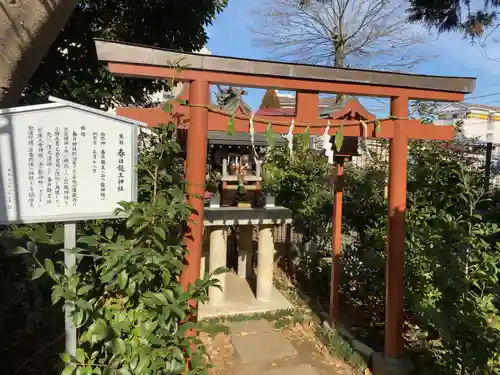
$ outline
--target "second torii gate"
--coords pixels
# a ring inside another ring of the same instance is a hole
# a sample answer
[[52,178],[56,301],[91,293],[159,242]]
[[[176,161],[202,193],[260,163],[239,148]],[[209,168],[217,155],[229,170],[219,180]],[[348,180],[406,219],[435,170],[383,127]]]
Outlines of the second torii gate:
[[[123,76],[159,79],[173,78],[180,81],[189,82],[188,106],[175,105],[171,115],[159,109],[131,109],[125,115],[155,125],[159,122],[173,121],[178,124],[188,124],[186,172],[190,202],[197,212],[192,218],[191,231],[192,236],[188,241],[187,267],[180,280],[185,286],[199,278],[202,247],[202,238],[204,211],[203,197],[204,193],[208,130],[225,130],[230,116],[210,106],[210,83],[246,87],[272,88],[297,91],[296,112],[294,118],[294,133],[303,133],[308,126],[311,135],[322,135],[329,124],[329,135],[335,135],[342,124],[344,136],[376,138],[386,138],[390,140],[389,174],[389,226],[386,271],[386,306],[384,355],[378,358],[380,373],[404,373],[404,340],[403,336],[404,318],[404,254],[408,143],[408,139],[451,140],[455,130],[449,126],[435,126],[408,119],[409,99],[444,101],[463,101],[464,95],[474,90],[475,78],[430,76],[325,67],[243,59],[172,51],[117,42],[95,41],[99,60],[107,63],[111,73]],[[332,93],[391,98],[391,117],[363,124],[357,120],[330,120],[318,118],[319,93]],[[272,118],[253,118],[256,132],[265,132],[271,121],[274,132],[285,134],[289,131],[291,117],[285,121]],[[249,116],[236,115],[233,121],[235,131],[249,132]],[[175,68],[175,62],[179,62],[184,67],[181,71]]]

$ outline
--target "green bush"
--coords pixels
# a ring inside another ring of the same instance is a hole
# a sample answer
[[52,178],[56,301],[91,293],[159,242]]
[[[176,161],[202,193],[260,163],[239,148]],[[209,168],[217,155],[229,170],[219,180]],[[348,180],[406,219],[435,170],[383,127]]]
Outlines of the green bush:
[[304,242],[319,236],[324,236],[327,231],[328,220],[331,216],[332,198],[332,192],[327,183],[327,176],[331,173],[325,156],[321,152],[308,148],[308,137],[300,136],[294,136],[294,156],[292,161],[287,147],[281,146],[272,149],[268,156],[268,162],[273,168],[282,171],[274,177],[279,187],[277,193],[277,202],[293,211],[293,223],[295,230],[304,236]]
[[87,223],[80,231],[83,235],[78,239],[79,248],[62,250],[76,255],[77,266],[67,270],[62,261],[54,262],[52,257],[40,256],[37,243],[30,241],[26,248],[17,247],[14,252],[32,258],[37,267],[33,271],[34,280],[45,274],[52,280],[52,304],[67,303],[73,308],[73,320],[78,330],[78,348],[74,357],[66,353],[60,355],[65,363],[64,375],[75,374],[192,374],[207,373],[203,346],[196,337],[187,333],[198,326],[192,319],[197,311],[189,301],[202,302],[208,300],[208,288],[220,286],[209,274],[184,290],[178,279],[185,267],[184,260],[187,251],[183,240],[188,230],[187,222],[193,211],[187,202],[182,175],[180,149],[173,136],[174,126],[164,126],[146,135],[148,146],[141,151],[139,169],[139,202],[121,202],[119,210],[127,219],[104,222]]
[[[432,357],[433,367],[426,370],[448,374],[476,374],[497,371],[500,340],[499,331],[495,326],[499,314],[494,302],[498,295],[498,274],[497,265],[500,261],[497,223],[491,220],[499,208],[489,204],[483,189],[483,171],[477,167],[474,158],[437,142],[416,142],[411,143],[409,153],[405,260],[406,314],[413,331],[424,332],[425,349]],[[344,211],[346,215],[346,228],[355,232],[359,238],[342,254],[345,268],[343,288],[344,294],[364,304],[368,298],[378,300],[378,311],[383,313],[385,262],[385,248],[387,228],[387,202],[380,193],[386,170],[384,166],[375,165],[364,170],[355,170],[347,173],[346,203]],[[491,217],[489,221],[484,220],[481,214]]]
[[[407,208],[406,219],[405,273],[407,337],[421,369],[424,373],[443,374],[478,374],[498,372],[500,347],[498,299],[500,252],[499,210],[500,193],[486,194],[483,189],[484,173],[474,156],[470,156],[460,144],[458,148],[441,142],[411,141],[409,149]],[[384,196],[384,189],[387,184],[387,163],[375,156],[370,165],[362,169],[346,165],[343,216],[343,231],[346,235],[343,246],[342,259],[343,272],[342,294],[359,308],[369,309],[369,324],[384,320],[386,247],[388,226],[387,213],[387,200]],[[310,283],[305,287],[316,292],[316,297],[323,301],[328,301],[328,290],[317,285],[328,285],[330,264],[317,260],[330,254],[331,191],[323,176],[328,173],[328,166],[318,153],[303,154],[298,136],[294,162],[288,160],[288,150],[279,148],[273,151],[271,159],[282,171],[278,200],[293,211],[295,230],[304,235],[305,240],[329,239],[299,252],[297,275],[306,275],[300,280]],[[373,327],[366,326],[366,330],[373,331]]]

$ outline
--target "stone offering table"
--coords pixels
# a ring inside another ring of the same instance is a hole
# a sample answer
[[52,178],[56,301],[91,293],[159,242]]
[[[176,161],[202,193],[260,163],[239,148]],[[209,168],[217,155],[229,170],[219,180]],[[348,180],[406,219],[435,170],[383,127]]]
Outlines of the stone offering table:
[[[217,208],[206,207],[204,223],[205,230],[204,253],[202,259],[200,278],[207,271],[212,272],[218,268],[227,266],[227,239],[230,226],[240,226],[237,275],[230,273],[218,275],[223,291],[215,288],[210,288],[210,302],[200,307],[201,318],[219,315],[229,315],[241,313],[251,313],[289,308],[290,304],[273,286],[274,243],[273,230],[275,226],[291,223],[291,211],[283,207],[255,208],[222,207]],[[249,283],[252,278],[252,239],[254,225],[258,231],[258,242],[255,296],[251,290]]]

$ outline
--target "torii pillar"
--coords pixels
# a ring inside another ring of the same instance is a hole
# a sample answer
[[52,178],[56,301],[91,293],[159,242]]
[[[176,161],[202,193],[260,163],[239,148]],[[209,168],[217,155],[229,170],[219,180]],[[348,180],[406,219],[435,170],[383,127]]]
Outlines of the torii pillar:
[[[404,354],[404,275],[405,261],[404,257],[405,243],[405,224],[407,181],[408,138],[407,131],[403,121],[395,120],[394,136],[390,139],[389,160],[389,194],[388,217],[389,229],[387,245],[386,271],[385,280],[386,294],[385,317],[385,340],[383,356],[377,353],[373,356],[373,369],[376,374],[388,375],[409,374],[413,369],[413,365]],[[392,97],[391,102],[391,116],[398,118],[408,118],[408,112],[409,101],[407,97]]]
[[206,163],[208,131],[208,122],[209,112],[207,106],[210,99],[210,87],[208,81],[196,80],[189,85],[189,95],[190,103],[194,105],[189,108],[190,123],[187,133],[187,149],[192,151],[187,153],[186,160],[186,179],[188,182],[187,191],[190,205],[194,208],[195,212],[191,216],[188,224],[190,233],[186,238],[188,253],[186,257],[186,262],[188,265],[182,274],[180,279],[182,286],[186,289],[189,283],[199,278],[202,254],[201,253],[203,237],[204,202],[206,171]]

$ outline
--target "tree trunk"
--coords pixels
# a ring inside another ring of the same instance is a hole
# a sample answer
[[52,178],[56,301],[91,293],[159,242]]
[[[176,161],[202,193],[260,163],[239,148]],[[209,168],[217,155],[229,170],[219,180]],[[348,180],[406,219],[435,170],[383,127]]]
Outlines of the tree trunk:
[[0,108],[6,108],[17,104],[25,87],[43,59],[51,45],[68,20],[77,4],[78,0],[9,0],[1,2],[0,15],[0,41],[1,45],[0,88]]
[[[345,68],[345,42],[337,42],[335,45],[335,54],[334,67],[339,68]],[[338,104],[343,102],[346,96],[347,95],[337,94],[336,98],[335,103]]]

